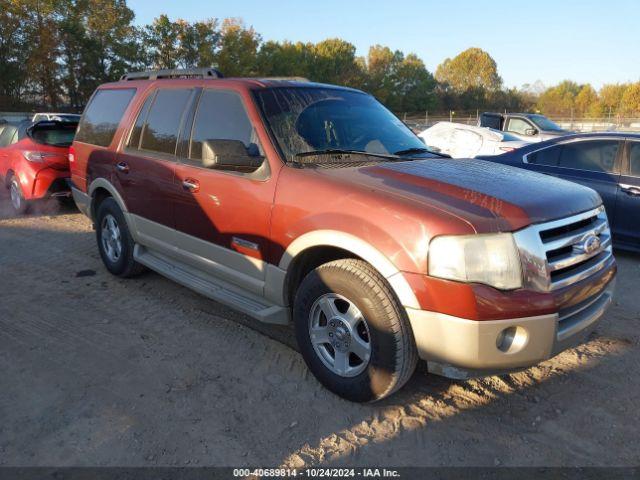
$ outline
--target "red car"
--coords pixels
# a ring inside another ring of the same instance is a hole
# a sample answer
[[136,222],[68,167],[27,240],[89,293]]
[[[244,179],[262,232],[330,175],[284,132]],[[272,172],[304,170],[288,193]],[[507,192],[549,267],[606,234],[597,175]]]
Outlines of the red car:
[[[600,196],[593,190],[567,181],[488,162],[434,156],[400,120],[367,93],[343,87],[282,79],[226,79],[214,70],[170,70],[126,74],[121,81],[100,86],[86,107],[70,154],[73,196],[79,209],[94,221],[98,249],[105,266],[114,276],[131,277],[148,267],[207,296],[267,323],[294,324],[299,349],[313,374],[332,391],[352,401],[373,401],[391,394],[409,379],[420,357],[431,372],[459,379],[532,366],[586,339],[612,301],[616,269],[607,218]],[[237,345],[258,363],[264,351],[254,345]]]
[[17,213],[25,213],[33,201],[54,197],[67,200],[71,195],[67,181],[70,176],[68,154],[77,126],[75,122],[44,121],[33,124],[26,122],[17,125],[11,124],[5,125],[0,134],[0,177],[10,191],[11,203]]

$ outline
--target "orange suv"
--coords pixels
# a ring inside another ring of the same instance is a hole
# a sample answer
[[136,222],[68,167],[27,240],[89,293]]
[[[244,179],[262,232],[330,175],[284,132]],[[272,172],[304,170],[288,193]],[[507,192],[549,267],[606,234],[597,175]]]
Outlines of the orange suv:
[[597,192],[569,182],[484,161],[453,160],[430,152],[414,133],[371,96],[358,90],[297,80],[224,78],[214,69],[137,72],[97,89],[85,110],[70,154],[73,196],[79,208],[94,221],[100,254],[107,269],[116,276],[131,277],[146,267],[262,321],[279,324],[294,323],[297,340],[308,367],[327,388],[352,401],[374,401],[395,392],[411,377],[419,357],[436,374],[460,378],[525,368],[550,357],[584,339],[611,303],[616,269],[606,215]]

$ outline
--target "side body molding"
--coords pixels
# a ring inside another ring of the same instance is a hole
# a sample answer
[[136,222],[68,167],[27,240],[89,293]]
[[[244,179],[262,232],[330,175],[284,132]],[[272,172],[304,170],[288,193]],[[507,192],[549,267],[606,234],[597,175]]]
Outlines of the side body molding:
[[305,250],[313,247],[324,246],[336,247],[350,252],[368,262],[383,276],[387,279],[403,306],[411,308],[420,309],[419,304],[410,286],[402,274],[388,258],[373,246],[360,238],[344,232],[333,230],[315,230],[302,235],[294,240],[287,248],[280,261],[278,267],[282,271],[287,271],[295,257]]

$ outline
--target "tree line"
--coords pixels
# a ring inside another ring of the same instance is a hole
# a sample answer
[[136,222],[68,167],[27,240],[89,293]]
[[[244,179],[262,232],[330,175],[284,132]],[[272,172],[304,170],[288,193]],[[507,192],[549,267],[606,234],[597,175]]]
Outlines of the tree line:
[[441,63],[432,74],[417,55],[378,45],[371,46],[365,56],[357,56],[355,45],[340,39],[327,39],[317,43],[264,40],[259,33],[239,19],[229,18],[221,20],[213,18],[192,22],[161,15],[148,25],[134,25],[134,13],[123,0],[5,0],[0,15],[0,110],[34,109],[39,108],[80,111],[98,84],[118,79],[125,72],[157,68],[217,67],[226,76],[300,76],[315,81],[345,85],[368,91],[395,112],[443,112],[453,110],[535,110],[549,114],[591,116],[640,114],[640,83],[607,85],[596,91],[589,83],[583,86],[569,80],[546,89],[534,84],[519,89],[505,88],[494,59],[482,49],[471,48]]

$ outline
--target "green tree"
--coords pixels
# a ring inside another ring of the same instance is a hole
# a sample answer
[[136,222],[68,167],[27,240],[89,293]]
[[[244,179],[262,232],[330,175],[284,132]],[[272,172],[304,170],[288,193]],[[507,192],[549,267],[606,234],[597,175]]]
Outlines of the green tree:
[[419,111],[432,110],[436,107],[437,103],[435,91],[436,83],[435,79],[427,70],[422,60],[414,54],[408,54],[402,61],[398,67],[397,72],[397,85],[398,91],[395,93],[401,97],[401,109],[405,112],[414,112]]
[[172,22],[165,13],[154,19],[152,24],[145,27],[143,39],[143,44],[147,51],[148,61],[154,68],[165,69],[172,69],[176,68],[180,59],[180,53],[178,47],[178,40],[180,29],[178,22]]
[[216,59],[218,67],[225,76],[250,76],[255,75],[256,71],[257,57],[257,50],[262,38],[252,27],[246,28],[240,19],[225,19],[222,24],[220,35],[219,49],[216,55]]
[[179,65],[184,68],[199,67],[210,67],[215,65],[215,54],[218,43],[220,40],[220,34],[217,28],[218,23],[216,19],[207,19],[207,20],[191,23],[184,20],[176,20],[178,34],[177,39],[179,44],[177,57]]
[[452,59],[448,58],[440,65],[436,69],[435,78],[446,86],[445,88],[451,88],[456,92],[461,93],[471,90],[477,89],[489,91],[495,91],[500,89],[502,85],[502,80],[498,73],[496,62],[488,53],[481,49],[477,48],[469,48]]
[[18,106],[22,100],[28,81],[26,65],[30,53],[29,36],[27,29],[27,21],[28,15],[26,6],[23,2],[16,0],[7,0],[0,10],[0,103],[4,108]]

